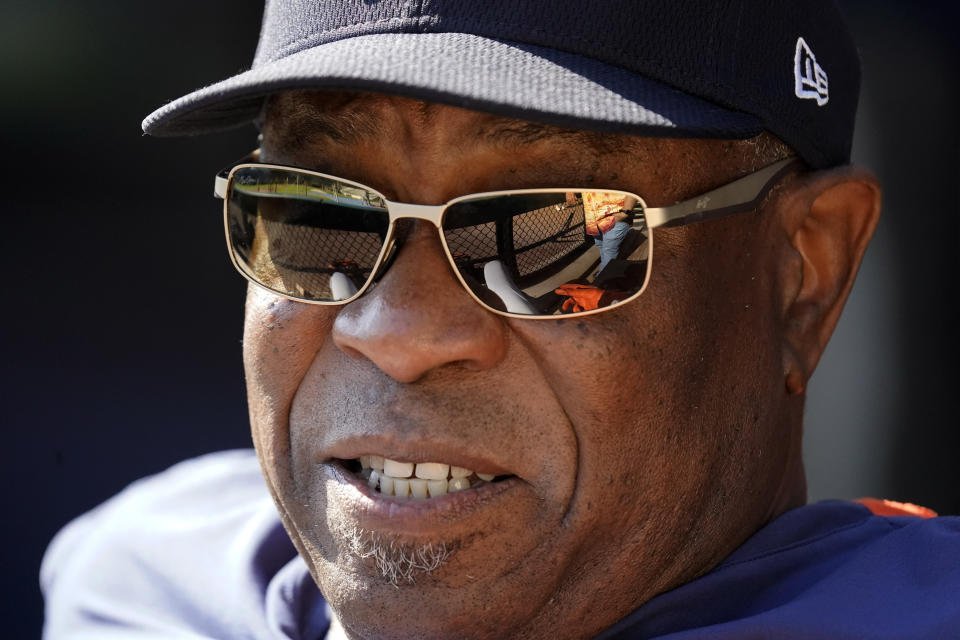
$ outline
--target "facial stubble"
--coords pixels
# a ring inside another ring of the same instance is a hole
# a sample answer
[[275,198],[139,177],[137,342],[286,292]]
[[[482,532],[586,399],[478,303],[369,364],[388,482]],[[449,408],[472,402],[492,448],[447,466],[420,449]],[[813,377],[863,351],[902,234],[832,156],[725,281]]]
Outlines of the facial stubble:
[[394,538],[355,527],[348,537],[348,549],[352,555],[364,562],[371,562],[386,583],[395,587],[415,584],[417,577],[431,573],[441,567],[450,557],[452,550],[445,542],[412,544],[401,542]]

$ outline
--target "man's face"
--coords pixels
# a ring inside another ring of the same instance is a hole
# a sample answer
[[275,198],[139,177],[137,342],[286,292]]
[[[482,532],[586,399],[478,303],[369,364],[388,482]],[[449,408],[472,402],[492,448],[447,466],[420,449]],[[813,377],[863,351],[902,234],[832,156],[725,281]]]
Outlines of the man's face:
[[[641,298],[613,310],[579,319],[511,320],[485,311],[461,288],[443,254],[435,227],[416,224],[386,275],[362,298],[342,308],[299,304],[251,287],[247,303],[244,349],[255,444],[285,524],[324,594],[349,634],[372,637],[570,637],[594,634],[651,597],[710,569],[783,505],[802,501],[802,489],[784,479],[796,470],[798,431],[787,416],[781,352],[782,295],[777,278],[781,250],[774,196],[764,211],[655,233],[652,279]],[[666,205],[718,186],[770,162],[769,151],[748,142],[647,139],[545,129],[484,114],[396,98],[295,93],[274,99],[265,126],[263,161],[307,168],[361,182],[398,201],[434,205],[464,194],[513,188],[594,186],[638,193],[651,206]],[[448,496],[417,501],[381,497],[342,461],[372,454],[400,461],[445,463],[507,478]],[[404,576],[395,586],[383,578],[377,563]]]

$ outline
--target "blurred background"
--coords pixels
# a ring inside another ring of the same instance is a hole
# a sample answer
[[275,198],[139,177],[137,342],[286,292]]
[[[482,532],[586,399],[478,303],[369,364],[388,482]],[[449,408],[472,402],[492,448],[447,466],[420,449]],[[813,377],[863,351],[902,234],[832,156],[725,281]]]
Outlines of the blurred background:
[[[36,572],[44,549],[59,527],[140,477],[209,450],[250,446],[240,354],[244,281],[230,266],[223,242],[220,206],[211,196],[213,173],[256,146],[253,127],[213,137],[169,140],[141,137],[140,120],[154,108],[195,88],[241,71],[252,60],[262,7],[258,2],[170,0],[158,5],[120,1],[0,0],[0,136],[2,140],[2,218],[7,227],[0,239],[4,296],[2,319],[2,466],[4,526],[0,527],[4,581],[0,609],[7,638],[37,637],[43,614]],[[946,514],[960,514],[957,401],[958,201],[958,58],[956,5],[925,0],[843,0],[862,55],[864,79],[854,160],[876,171],[885,186],[885,212],[842,321],[810,387],[805,444],[811,500],[870,495],[920,503]]]

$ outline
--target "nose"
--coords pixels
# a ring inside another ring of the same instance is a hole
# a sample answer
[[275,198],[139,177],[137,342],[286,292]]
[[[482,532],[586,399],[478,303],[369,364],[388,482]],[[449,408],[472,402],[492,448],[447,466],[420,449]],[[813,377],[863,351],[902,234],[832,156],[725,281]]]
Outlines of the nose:
[[353,358],[367,358],[385,373],[401,383],[415,382],[432,370],[448,365],[457,365],[474,371],[493,367],[504,357],[507,342],[506,327],[503,319],[480,306],[462,287],[444,253],[435,226],[420,220],[400,249],[392,265],[376,285],[362,297],[343,308],[334,320],[331,338],[339,348]]

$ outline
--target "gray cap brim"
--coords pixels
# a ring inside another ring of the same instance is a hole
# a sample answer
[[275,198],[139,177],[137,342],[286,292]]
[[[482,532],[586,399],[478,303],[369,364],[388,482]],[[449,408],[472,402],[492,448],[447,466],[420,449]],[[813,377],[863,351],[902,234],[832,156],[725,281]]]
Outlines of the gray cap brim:
[[584,57],[542,47],[500,41],[465,33],[387,33],[358,36],[326,43],[264,64],[189,94],[155,111],[142,122],[143,132],[158,136],[192,135],[230,129],[258,118],[266,95],[292,89],[364,90],[400,95],[561,126],[611,132],[677,137],[750,138],[763,129],[757,116],[723,108],[627,70]]

